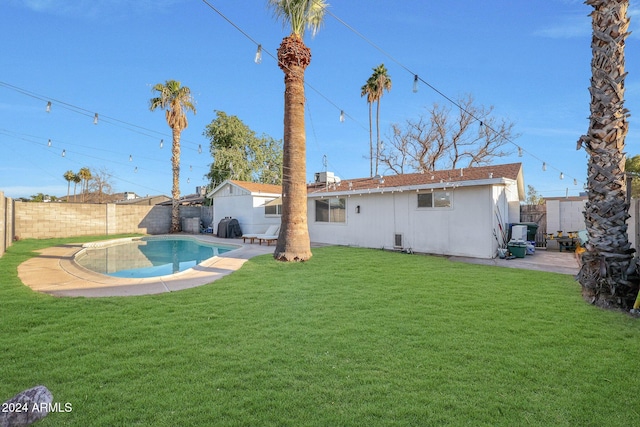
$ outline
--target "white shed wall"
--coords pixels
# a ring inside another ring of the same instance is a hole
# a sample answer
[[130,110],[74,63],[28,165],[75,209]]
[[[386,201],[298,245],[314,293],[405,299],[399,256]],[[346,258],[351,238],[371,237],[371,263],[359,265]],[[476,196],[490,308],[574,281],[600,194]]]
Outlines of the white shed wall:
[[217,232],[217,226],[220,221],[226,217],[232,217],[238,220],[240,226],[243,234],[262,233],[272,224],[280,224],[280,216],[266,216],[264,210],[264,204],[276,198],[276,195],[266,196],[254,196],[250,192],[231,184],[229,184],[217,192],[213,197],[214,214],[213,218],[214,232]]

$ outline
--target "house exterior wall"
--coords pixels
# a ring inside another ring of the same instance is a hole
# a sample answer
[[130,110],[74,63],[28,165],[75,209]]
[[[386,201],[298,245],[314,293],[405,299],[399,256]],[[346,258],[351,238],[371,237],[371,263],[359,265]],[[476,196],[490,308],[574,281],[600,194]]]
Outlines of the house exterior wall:
[[346,204],[346,223],[332,223],[316,221],[315,202],[319,197],[313,196],[308,199],[309,227],[311,241],[321,243],[390,249],[394,248],[394,234],[402,234],[403,248],[425,253],[486,258],[493,258],[497,251],[497,243],[493,235],[496,195],[503,200],[505,213],[508,207],[503,185],[495,195],[492,186],[461,187],[450,190],[452,200],[450,208],[418,208],[416,191],[391,192],[345,196]]

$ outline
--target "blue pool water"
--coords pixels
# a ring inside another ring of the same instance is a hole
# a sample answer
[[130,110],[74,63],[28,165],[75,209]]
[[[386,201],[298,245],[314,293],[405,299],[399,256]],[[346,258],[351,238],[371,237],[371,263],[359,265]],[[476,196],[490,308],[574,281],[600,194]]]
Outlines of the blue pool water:
[[164,237],[160,238],[147,237],[102,247],[88,248],[77,255],[75,261],[80,265],[95,272],[115,277],[128,278],[145,278],[169,275],[192,268],[208,259],[234,249],[233,247],[210,244],[188,237]]

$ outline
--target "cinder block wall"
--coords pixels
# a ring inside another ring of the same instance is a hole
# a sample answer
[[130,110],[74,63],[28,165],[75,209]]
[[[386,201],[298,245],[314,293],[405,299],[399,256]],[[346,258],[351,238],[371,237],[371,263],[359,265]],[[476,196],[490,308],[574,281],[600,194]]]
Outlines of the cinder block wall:
[[101,204],[46,203],[20,202],[15,201],[15,234],[19,239],[32,238],[55,238],[87,235],[132,233],[151,234],[160,234],[169,232],[171,208],[164,206],[148,206]]

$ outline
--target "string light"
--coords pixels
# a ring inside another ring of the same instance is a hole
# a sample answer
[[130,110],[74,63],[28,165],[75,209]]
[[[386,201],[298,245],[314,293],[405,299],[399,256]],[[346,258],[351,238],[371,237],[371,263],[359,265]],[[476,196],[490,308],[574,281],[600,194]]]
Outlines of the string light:
[[564,175],[562,171],[560,174],[560,179],[563,180],[564,179]]
[[51,101],[48,101],[46,107],[46,112],[49,113],[51,112],[51,108],[52,104]]
[[137,173],[138,172],[138,168],[137,165],[134,169],[134,173]]
[[417,74],[415,76],[414,74],[413,86],[413,90],[412,88],[413,93],[417,93],[418,92],[418,88],[419,78]]
[[133,158],[132,160],[132,155],[129,156],[129,161],[132,162]]
[[518,156],[521,157],[523,156],[523,151],[521,147],[519,145],[518,148]]
[[202,152],[202,147],[200,143],[198,146],[198,153],[201,154]]
[[61,155],[63,157],[67,156],[66,155],[66,151],[67,150],[63,149]]
[[48,139],[48,141],[47,146],[50,147],[52,146],[52,142],[51,139]]
[[339,119],[341,123],[345,121],[345,115],[343,110],[341,110]]
[[574,185],[577,185],[578,184],[577,179],[574,178]]
[[544,171],[548,170],[547,169],[547,167],[546,162],[543,162],[542,169]]
[[257,64],[261,64],[262,60],[262,46],[263,45],[259,44],[254,58],[254,62]]
[[96,125],[98,124],[98,113],[95,113],[93,121],[93,124]]
[[159,146],[161,150],[163,148],[164,144],[163,138],[162,140],[161,138]]

